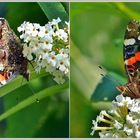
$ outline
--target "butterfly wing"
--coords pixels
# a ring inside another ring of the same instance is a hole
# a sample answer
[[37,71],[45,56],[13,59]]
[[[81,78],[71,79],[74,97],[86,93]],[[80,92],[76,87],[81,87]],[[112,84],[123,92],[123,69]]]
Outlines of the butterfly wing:
[[129,78],[129,80],[127,84],[119,86],[117,88],[123,95],[128,96],[134,98],[140,98],[140,23],[136,21],[133,20],[132,22],[131,20],[127,26],[127,27],[124,39],[124,59],[126,71]]
[[27,80],[29,80],[29,74],[27,68],[28,62],[26,58],[23,55],[22,50],[23,52],[23,47],[20,41],[20,40],[13,31],[10,27],[8,23],[4,18],[0,18],[0,87],[4,85],[9,82],[16,77],[16,75],[20,74],[21,75]]
[[133,20],[128,23],[124,39],[124,59],[126,71],[129,78],[129,81],[132,81],[134,79],[136,71],[140,68],[140,26],[139,22]]
[[2,87],[14,79],[15,79],[18,74],[19,73],[14,72],[14,73],[10,71],[8,72],[4,71],[6,72],[1,72],[0,75],[0,87]]

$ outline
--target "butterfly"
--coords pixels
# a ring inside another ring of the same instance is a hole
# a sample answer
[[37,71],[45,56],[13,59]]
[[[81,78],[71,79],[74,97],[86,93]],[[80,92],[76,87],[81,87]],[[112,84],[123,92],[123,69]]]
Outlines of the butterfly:
[[134,98],[140,98],[140,23],[137,21],[133,20],[128,23],[124,38],[123,52],[125,67],[126,72],[128,76],[128,83],[124,85],[118,86],[117,89],[122,92],[123,95],[128,96]]
[[28,82],[29,78],[28,65],[28,60],[24,57],[22,52],[23,50],[23,48],[19,38],[18,38],[14,32],[10,27],[6,19],[2,18],[0,18],[0,87],[8,83],[12,80],[18,75],[22,75]]

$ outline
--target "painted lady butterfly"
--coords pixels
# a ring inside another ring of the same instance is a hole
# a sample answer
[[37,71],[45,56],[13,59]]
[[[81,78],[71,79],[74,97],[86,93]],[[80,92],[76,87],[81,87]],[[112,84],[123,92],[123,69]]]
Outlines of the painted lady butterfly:
[[17,37],[13,31],[9,26],[8,22],[3,18],[0,18],[0,87],[6,84],[13,79],[18,75],[20,74],[21,75],[26,79],[29,80],[29,74],[27,69],[27,65],[28,63],[27,59],[23,57],[22,50],[23,50],[22,45],[19,38]]

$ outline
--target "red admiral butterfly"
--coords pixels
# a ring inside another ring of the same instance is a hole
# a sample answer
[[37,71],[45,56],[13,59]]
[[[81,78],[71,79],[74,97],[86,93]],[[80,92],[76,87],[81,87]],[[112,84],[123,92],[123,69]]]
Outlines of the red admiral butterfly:
[[29,74],[27,68],[27,66],[28,62],[26,58],[24,58],[22,52],[23,48],[19,38],[17,37],[13,31],[9,26],[8,22],[3,18],[0,18],[0,87],[4,85],[13,79],[19,74],[23,76],[25,79],[29,80]]
[[117,89],[123,93],[121,94],[134,98],[140,98],[140,23],[136,21],[133,20],[128,23],[124,39],[124,59],[125,67],[128,77],[129,81],[126,85],[118,86]]

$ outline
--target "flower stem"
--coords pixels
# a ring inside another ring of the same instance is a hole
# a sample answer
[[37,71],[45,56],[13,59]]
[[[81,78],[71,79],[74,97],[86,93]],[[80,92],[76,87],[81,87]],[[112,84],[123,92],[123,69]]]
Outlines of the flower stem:
[[41,100],[49,96],[51,96],[55,94],[60,93],[63,91],[67,90],[68,89],[68,85],[70,84],[67,83],[62,85],[57,85],[44,89],[37,93],[31,96],[18,104],[7,111],[1,115],[0,116],[0,121],[4,120],[5,119],[15,113],[30,105],[34,103],[36,103],[37,100]]

